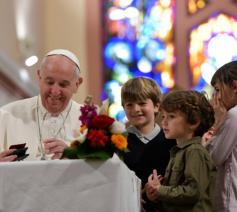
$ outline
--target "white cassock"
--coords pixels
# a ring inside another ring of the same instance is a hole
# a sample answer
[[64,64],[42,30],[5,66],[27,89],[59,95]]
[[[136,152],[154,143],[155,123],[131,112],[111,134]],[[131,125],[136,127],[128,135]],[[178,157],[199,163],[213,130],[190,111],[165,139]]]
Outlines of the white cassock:
[[74,131],[79,129],[81,123],[79,119],[80,113],[80,109],[81,105],[72,100],[69,103],[65,110],[56,117],[51,116],[42,105],[41,99],[38,95],[34,97],[30,98],[13,102],[4,106],[0,108],[0,152],[9,148],[13,144],[25,143],[28,148],[27,153],[30,154],[27,160],[38,160],[41,158],[43,150],[42,149],[42,141],[46,139],[52,138],[56,138],[65,141],[69,141],[70,136],[72,135]]

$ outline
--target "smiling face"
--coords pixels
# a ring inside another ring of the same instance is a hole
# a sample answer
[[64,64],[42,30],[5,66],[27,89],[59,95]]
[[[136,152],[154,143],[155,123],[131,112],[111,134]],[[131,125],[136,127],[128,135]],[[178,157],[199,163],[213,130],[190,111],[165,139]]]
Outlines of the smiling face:
[[39,71],[38,69],[38,79],[41,97],[43,106],[47,109],[47,111],[53,114],[58,114],[64,110],[67,106],[72,96],[77,90],[79,86],[82,82],[82,78],[78,78],[75,72],[76,66],[71,60],[64,56],[58,55],[48,56],[43,62]]
[[141,133],[146,134],[152,131],[154,127],[155,123],[155,113],[157,113],[159,108],[159,104],[157,102],[157,105],[154,105],[151,99],[147,99],[143,101],[132,102],[128,102],[130,101],[124,103],[124,109],[127,117],[130,123],[138,129]]

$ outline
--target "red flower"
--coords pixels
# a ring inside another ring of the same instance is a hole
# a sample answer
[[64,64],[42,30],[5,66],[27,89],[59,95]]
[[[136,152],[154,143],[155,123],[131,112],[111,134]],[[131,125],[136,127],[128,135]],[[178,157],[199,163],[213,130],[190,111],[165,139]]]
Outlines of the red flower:
[[106,136],[103,130],[90,130],[88,134],[87,133],[87,138],[90,142],[89,143],[90,146],[94,148],[99,148],[104,147],[109,140],[108,136]]
[[98,115],[94,117],[92,121],[92,124],[94,128],[101,129],[106,129],[110,126],[112,125],[115,120],[115,119],[112,118],[106,115]]

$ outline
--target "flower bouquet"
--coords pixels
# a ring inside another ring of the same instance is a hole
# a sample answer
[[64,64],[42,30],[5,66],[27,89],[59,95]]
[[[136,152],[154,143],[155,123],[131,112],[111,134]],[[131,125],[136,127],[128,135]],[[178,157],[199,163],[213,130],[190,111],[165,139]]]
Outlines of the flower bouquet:
[[82,159],[87,158],[100,159],[105,160],[112,157],[114,153],[118,154],[121,158],[127,150],[127,136],[124,124],[119,122],[105,114],[98,114],[96,106],[93,103],[91,97],[87,97],[84,105],[80,107],[81,114],[79,118],[82,124],[79,130],[75,133],[74,138],[69,147],[64,150],[63,158],[64,157],[71,159]]

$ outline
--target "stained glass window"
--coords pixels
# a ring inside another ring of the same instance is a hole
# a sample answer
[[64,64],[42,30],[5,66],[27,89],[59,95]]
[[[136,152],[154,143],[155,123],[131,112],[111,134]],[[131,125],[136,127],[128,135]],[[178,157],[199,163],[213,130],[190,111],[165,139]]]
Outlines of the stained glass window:
[[110,108],[110,114],[120,120],[124,118],[124,115],[122,111],[120,97],[120,89],[122,84],[132,77],[137,76],[145,76],[152,77],[160,86],[163,92],[164,92],[173,87],[175,84],[174,72],[173,67],[175,62],[173,38],[174,10],[174,0],[106,0],[103,5],[107,15],[104,17],[105,31],[103,54],[107,81],[104,88],[105,94],[109,97],[111,105]]
[[[174,69],[176,65],[175,48],[174,43],[181,42],[174,39],[175,5],[180,8],[181,1],[169,0],[103,0],[104,15],[104,38],[103,53],[104,67],[106,74],[106,80],[102,100],[109,96],[110,108],[110,115],[120,120],[124,118],[124,114],[121,106],[120,95],[120,91],[122,84],[130,78],[138,76],[145,76],[152,77],[159,85],[164,93],[176,85]],[[237,58],[237,19],[233,16],[219,12],[212,15],[213,10],[210,10],[209,18],[204,21],[200,19],[201,10],[212,3],[216,4],[210,0],[186,0],[188,12],[193,16],[186,14],[190,19],[194,18],[198,22],[191,26],[187,25],[193,21],[192,19],[183,29],[189,37],[187,51],[189,53],[188,66],[191,72],[191,76],[190,80],[192,85],[189,89],[202,90],[207,87],[213,74],[221,65]],[[233,1],[226,4],[230,7],[233,7]],[[221,11],[217,4],[217,11]],[[177,14],[184,11],[176,11]],[[195,15],[199,15],[198,19]],[[179,27],[176,32],[178,34]],[[186,52],[185,48],[182,52]],[[182,58],[181,54],[178,58]],[[200,13],[196,14],[199,10]]]
[[210,83],[211,78],[215,71],[221,66],[226,63],[237,59],[237,19],[233,17],[221,13],[214,16],[209,19],[192,30],[190,36],[190,45],[189,50],[190,58],[189,60],[193,78],[192,82],[194,89],[198,90],[202,90],[206,85]]
[[204,8],[208,5],[209,1],[210,0],[187,0],[188,2],[188,11],[190,14],[194,14],[200,10]]

